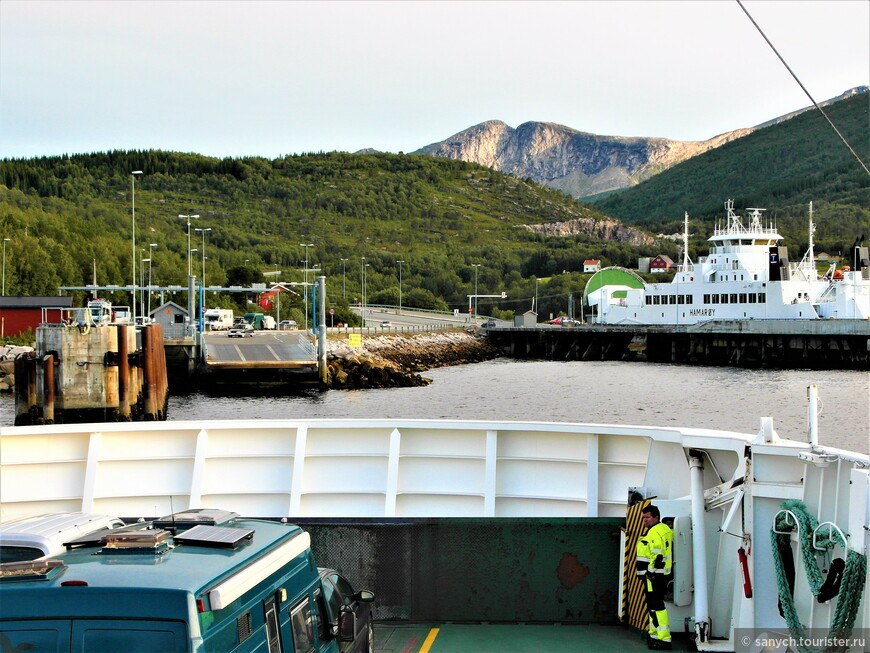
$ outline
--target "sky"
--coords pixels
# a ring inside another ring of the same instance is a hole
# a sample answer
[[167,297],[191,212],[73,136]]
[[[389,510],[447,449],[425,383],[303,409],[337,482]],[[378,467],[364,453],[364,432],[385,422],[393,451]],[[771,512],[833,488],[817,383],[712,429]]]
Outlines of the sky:
[[[735,0],[655,1],[412,1],[158,1],[0,0],[0,159],[121,150],[161,149],[223,157],[260,156],[272,158],[299,153],[370,148],[391,152],[411,152],[487,120],[502,120],[513,128],[529,121],[553,122],[593,134],[705,140],[726,131],[752,126],[812,104]],[[819,103],[856,86],[870,84],[870,0],[742,0],[744,5],[812,97]]]

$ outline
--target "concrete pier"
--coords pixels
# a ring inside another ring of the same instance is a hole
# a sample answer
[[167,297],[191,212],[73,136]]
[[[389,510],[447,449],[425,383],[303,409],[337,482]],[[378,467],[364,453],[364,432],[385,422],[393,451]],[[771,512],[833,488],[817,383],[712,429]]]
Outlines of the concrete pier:
[[870,369],[870,320],[751,320],[747,321],[714,321],[688,326],[632,325],[584,325],[573,327],[514,327],[488,329],[487,336],[489,342],[507,356],[515,358],[540,358],[556,360],[632,360],[653,362],[762,368],[805,369]]

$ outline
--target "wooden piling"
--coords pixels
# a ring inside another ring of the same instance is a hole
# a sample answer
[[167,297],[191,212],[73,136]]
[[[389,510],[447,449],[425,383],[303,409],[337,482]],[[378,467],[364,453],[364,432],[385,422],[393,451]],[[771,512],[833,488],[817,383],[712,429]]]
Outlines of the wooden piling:
[[157,419],[156,415],[157,411],[155,403],[156,391],[156,377],[154,349],[154,333],[151,328],[151,324],[143,327],[141,331],[142,339],[142,355],[140,359],[143,365],[144,386],[143,390],[144,394],[144,409],[142,418],[147,421],[153,421]]
[[118,417],[118,421],[131,421],[130,390],[130,375],[129,356],[127,340],[127,325],[116,325],[117,332],[118,354],[118,392],[119,396]]
[[42,423],[47,424],[53,424],[55,421],[55,399],[56,395],[55,388],[55,357],[51,354],[44,356],[42,361],[43,369],[43,408]]

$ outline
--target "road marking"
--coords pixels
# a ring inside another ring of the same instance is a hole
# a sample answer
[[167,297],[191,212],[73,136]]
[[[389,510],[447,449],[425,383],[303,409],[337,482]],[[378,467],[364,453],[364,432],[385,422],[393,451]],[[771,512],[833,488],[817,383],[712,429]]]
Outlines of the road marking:
[[422,646],[419,653],[428,653],[437,636],[439,632],[439,628],[432,628],[424,641]]

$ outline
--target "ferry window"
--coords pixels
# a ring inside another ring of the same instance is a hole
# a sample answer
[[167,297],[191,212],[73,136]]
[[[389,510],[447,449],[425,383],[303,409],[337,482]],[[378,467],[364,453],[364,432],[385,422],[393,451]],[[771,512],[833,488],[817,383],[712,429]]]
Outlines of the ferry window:
[[678,304],[683,304],[685,303],[684,299],[684,295],[678,295],[677,298]]
[[747,294],[745,293],[740,293],[739,296],[739,303],[743,304],[747,303]]
[[673,295],[671,295],[670,298],[670,304],[677,304],[677,296]]
[[756,301],[756,297],[755,293],[749,293],[748,296],[748,303],[754,304]]
[[659,296],[655,296],[651,299],[653,299],[653,303],[654,305],[658,305],[660,304],[660,300]]
[[693,304],[693,295],[687,295],[685,296],[686,300],[685,304]]
[[737,294],[731,294],[730,297],[730,303],[734,304],[737,303]]
[[290,610],[291,625],[292,629],[295,650],[299,653],[309,653],[315,651],[315,637],[312,616],[308,596]]
[[645,301],[646,305],[651,305],[652,303],[652,297],[648,295],[645,297]]
[[719,296],[718,294],[714,294],[712,295],[711,296],[712,304],[718,304],[719,302]]
[[728,302],[728,294],[722,293],[720,299],[720,303],[725,304],[729,303]]
[[704,304],[708,304],[711,303],[710,296],[709,294],[704,294],[703,298],[703,302]]
[[765,293],[758,293],[758,303],[765,303],[766,299]]

